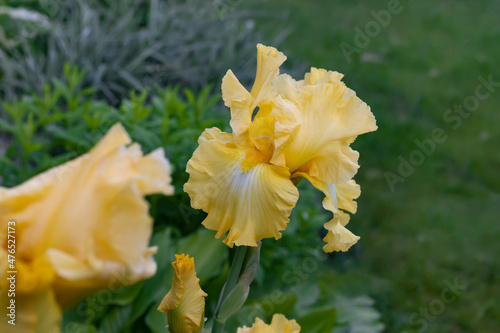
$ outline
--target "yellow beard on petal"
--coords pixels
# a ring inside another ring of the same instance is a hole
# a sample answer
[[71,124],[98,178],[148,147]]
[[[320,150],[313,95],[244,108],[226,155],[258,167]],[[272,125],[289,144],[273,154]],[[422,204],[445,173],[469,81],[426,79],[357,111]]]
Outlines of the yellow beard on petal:
[[257,165],[263,163],[268,163],[269,159],[265,154],[260,151],[256,149],[252,149],[248,151],[247,150],[245,157],[241,162],[241,170],[247,172],[248,172]]

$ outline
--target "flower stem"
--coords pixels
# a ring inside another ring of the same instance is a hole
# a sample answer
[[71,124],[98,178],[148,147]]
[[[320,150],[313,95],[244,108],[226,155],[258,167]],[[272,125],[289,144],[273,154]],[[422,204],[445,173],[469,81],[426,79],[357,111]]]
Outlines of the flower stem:
[[218,318],[219,310],[223,302],[235,286],[241,273],[247,250],[248,246],[237,246],[236,249],[232,264],[226,281],[220,295],[214,318],[212,333],[223,333],[225,321]]

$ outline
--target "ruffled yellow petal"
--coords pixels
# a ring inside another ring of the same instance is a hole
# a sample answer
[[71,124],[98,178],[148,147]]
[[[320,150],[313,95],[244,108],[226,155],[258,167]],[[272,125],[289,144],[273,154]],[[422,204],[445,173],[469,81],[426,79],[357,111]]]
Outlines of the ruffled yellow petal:
[[[272,142],[270,146],[274,147],[269,156],[270,163],[277,165],[284,166],[286,161],[282,152],[296,134],[300,127],[300,111],[295,104],[278,96],[274,100],[273,109],[267,113],[259,112],[256,116],[252,125],[252,128],[258,126],[259,122],[265,122],[267,125],[268,135]],[[252,142],[256,142],[256,137],[251,130],[250,137]],[[260,130],[261,134],[264,130]],[[256,145],[258,149],[260,148]]]
[[172,195],[174,192],[174,187],[172,186],[171,171],[171,167],[165,156],[163,148],[158,148],[147,155],[143,157],[139,157],[137,161],[137,184],[142,195],[146,195],[160,193],[167,195]]
[[335,71],[329,71],[324,69],[320,69],[312,67],[310,72],[305,74],[304,83],[306,85],[331,84],[335,84],[340,83],[344,75]]
[[301,329],[299,324],[294,320],[288,320],[284,315],[280,314],[274,314],[270,325],[265,324],[261,319],[257,317],[253,326],[249,328],[245,326],[242,328],[238,328],[237,333],[299,333]]
[[[89,153],[58,167],[49,170],[13,188],[0,188],[0,225],[5,231],[7,220],[16,220],[17,248],[17,266],[24,272],[19,279],[19,291],[27,296],[44,288],[49,288],[57,300],[58,306],[64,309],[75,304],[94,291],[102,288],[121,287],[153,275],[157,269],[153,257],[156,249],[149,246],[153,222],[148,212],[149,208],[144,196],[155,193],[172,194],[170,167],[161,148],[144,157],[138,144],[128,145],[132,142],[120,124],[114,126]],[[1,247],[6,249],[2,234]]]
[[322,191],[325,195],[323,202],[323,206],[325,209],[335,213],[340,209],[347,211],[354,214],[357,210],[357,204],[355,200],[360,196],[361,192],[360,186],[353,180],[350,180],[344,183],[336,184],[324,182],[315,177],[312,177],[308,174],[299,172],[294,174],[295,177],[303,177],[309,180],[314,187]]
[[302,91],[305,86],[323,84],[339,84],[343,77],[343,74],[333,71],[329,71],[324,69],[320,69],[312,67],[310,72],[305,74],[304,80],[295,81],[289,74],[280,74],[273,84],[273,86],[281,97],[294,102],[299,105],[303,97]]
[[337,203],[339,208],[349,212],[353,214],[357,212],[357,202],[353,201],[360,196],[361,192],[360,186],[353,180],[350,180],[344,183],[336,184]]
[[[285,100],[276,94],[273,83],[278,77],[280,65],[286,60],[285,56],[274,48],[257,44],[257,73],[251,92],[247,91],[239,82],[233,73],[229,70],[223,80],[222,87],[223,97],[227,106],[231,108],[231,125],[233,129],[234,141],[236,145],[245,150],[250,149],[256,149],[265,156],[266,162],[277,164],[275,160],[278,160],[284,164],[284,159],[280,153],[288,141],[298,124],[298,117],[293,113],[298,113],[298,109],[292,102]],[[259,111],[254,115],[257,106]],[[253,122],[251,116],[255,116]]]
[[258,43],[257,48],[257,69],[254,84],[250,93],[255,98],[254,103],[255,107],[260,103],[264,104],[269,103],[275,95],[275,93],[271,86],[279,74],[279,68],[287,58],[284,54],[273,47],[268,47]]
[[238,80],[232,71],[230,69],[223,78],[221,87],[223,99],[226,106],[230,108],[231,112],[231,117],[230,124],[234,135],[241,135],[247,131],[251,124],[253,111],[251,108],[254,98],[244,87]]
[[346,251],[361,238],[353,234],[347,229],[344,227],[348,222],[350,218],[348,214],[343,212],[344,211],[340,211],[335,214],[335,218],[323,226],[329,231],[326,236],[323,240],[328,243],[323,247],[324,252],[342,251]]
[[313,186],[322,191],[325,195],[323,202],[324,208],[334,213],[334,219],[329,222],[325,223],[324,227],[328,230],[327,236],[323,240],[328,243],[323,248],[325,252],[340,251],[346,251],[359,240],[359,237],[352,234],[349,230],[345,228],[350,219],[350,215],[345,212],[356,213],[357,208],[357,204],[354,200],[359,197],[361,192],[360,187],[353,179],[347,182],[338,184],[326,183],[305,173],[296,173],[296,176],[307,178]]
[[304,79],[298,81],[294,79],[288,74],[280,74],[276,79],[274,83],[273,82],[273,87],[277,92],[280,97],[285,99],[291,101],[299,106],[301,104],[302,96],[302,91],[305,85]]
[[227,141],[227,136],[223,133],[211,130],[210,134],[203,134],[199,146],[188,163],[187,171],[190,175],[189,181],[185,184],[184,189],[190,196],[192,206],[197,209],[202,209],[209,214],[203,223],[208,229],[217,230],[216,237],[221,237],[228,232],[224,242],[231,247],[235,245],[257,246],[257,242],[264,238],[273,237],[277,239],[281,237],[280,231],[285,229],[292,209],[298,198],[298,191],[290,179],[290,174],[286,168],[268,164],[262,161],[262,156],[256,151],[247,152],[240,149],[233,143]]
[[157,310],[165,313],[168,319],[169,331],[173,333],[187,333],[200,332],[203,327],[204,320],[205,298],[208,295],[203,291],[199,285],[199,280],[196,276],[194,262],[194,258],[183,255],[175,255],[176,261],[172,263],[175,273],[171,290],[166,295]]
[[[278,96],[277,96],[272,107],[260,109],[249,128],[247,140],[247,145],[246,149],[257,149],[264,157],[265,162],[277,165],[285,165],[284,156],[281,152],[291,139],[298,129],[300,125],[298,118],[299,111],[295,104]],[[241,148],[243,146],[236,144]]]
[[354,92],[346,87],[340,80],[342,76],[339,73],[313,69],[302,84],[294,83],[289,77],[284,76],[276,81],[275,86],[281,97],[288,98],[295,104],[300,111],[299,118],[300,126],[290,141],[282,151],[283,157],[274,159],[284,161],[291,172],[304,172],[329,183],[340,183],[345,182],[353,177],[359,167],[357,163],[358,153],[352,150],[349,146],[354,140],[356,136],[376,129],[375,119],[368,106],[357,97]]
[[262,153],[266,162],[270,160],[274,153],[275,146],[274,145],[274,136],[276,119],[273,117],[257,118],[252,124],[249,131],[249,135],[257,150]]
[[276,94],[272,88],[272,84],[279,74],[279,68],[286,59],[285,55],[274,48],[258,44],[257,47],[257,71],[254,83],[251,91],[249,92],[243,87],[231,70],[229,70],[223,79],[222,84],[222,92],[225,103],[231,110],[231,119],[230,124],[237,141],[240,141],[238,137],[246,132],[252,123],[252,116],[256,107],[261,107],[272,102],[272,100]]
[[294,320],[288,320],[284,315],[280,314],[274,314],[272,320],[271,324],[270,326],[276,331],[274,332],[293,333],[299,333],[301,329],[299,324]]
[[276,333],[272,328],[259,318],[257,317],[253,326],[252,327],[248,327],[244,326],[242,328],[238,328],[237,333]]

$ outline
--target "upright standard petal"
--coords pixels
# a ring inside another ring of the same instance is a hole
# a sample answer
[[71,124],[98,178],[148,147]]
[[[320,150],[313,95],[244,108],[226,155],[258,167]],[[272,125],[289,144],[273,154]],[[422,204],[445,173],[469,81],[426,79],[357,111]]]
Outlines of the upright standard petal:
[[245,133],[251,125],[253,113],[256,107],[263,107],[264,105],[272,103],[272,100],[276,94],[272,88],[272,84],[279,74],[279,68],[286,59],[285,55],[274,48],[258,44],[257,47],[257,70],[255,80],[250,93],[243,87],[231,70],[229,70],[223,79],[222,84],[222,92],[225,105],[229,107],[231,111],[231,119],[230,123],[237,142],[241,141],[239,137]]
[[300,325],[294,320],[288,320],[284,315],[280,314],[274,314],[270,325],[264,324],[266,323],[257,317],[253,326],[249,328],[245,326],[242,328],[238,328],[237,333],[299,333],[301,329]]
[[205,299],[207,295],[201,288],[199,284],[199,280],[196,275],[194,263],[194,258],[181,254],[183,255],[175,255],[176,261],[172,263],[175,273],[171,289],[164,298],[158,308],[159,311],[163,312],[167,315],[169,331],[173,333],[192,333],[201,332],[203,327],[204,321]]
[[298,198],[298,191],[291,180],[287,168],[267,164],[262,154],[256,150],[245,151],[240,149],[232,142],[228,141],[227,134],[211,130],[209,134],[202,134],[199,146],[188,163],[187,171],[190,175],[189,181],[185,184],[184,189],[190,196],[192,206],[197,209],[202,209],[209,214],[203,223],[208,229],[217,230],[216,238],[222,237],[228,231],[227,236],[224,241],[230,247],[235,245],[257,246],[257,242],[264,238],[274,237],[278,240],[281,236],[280,231],[285,229],[292,209],[295,205]]
[[300,109],[300,126],[296,133],[282,151],[283,157],[275,159],[285,161],[285,165],[290,168],[292,175],[296,172],[304,172],[329,183],[342,183],[352,178],[359,167],[357,163],[358,153],[349,147],[357,135],[376,130],[375,119],[368,106],[357,97],[354,92],[346,87],[340,80],[342,74],[313,69],[302,83],[293,83],[289,77],[285,76],[277,80],[275,87],[280,95],[290,99]]

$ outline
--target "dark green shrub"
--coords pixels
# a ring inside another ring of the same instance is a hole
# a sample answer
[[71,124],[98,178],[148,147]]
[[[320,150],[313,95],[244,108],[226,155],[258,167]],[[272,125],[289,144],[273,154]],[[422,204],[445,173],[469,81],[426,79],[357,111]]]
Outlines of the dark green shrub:
[[[0,34],[0,96],[9,99],[32,91],[41,92],[40,84],[54,78],[63,79],[63,63],[69,62],[87,70],[87,75],[83,84],[95,88],[94,92],[100,97],[104,96],[115,105],[132,89],[140,90],[157,84],[161,86],[182,83],[184,87],[200,88],[211,82],[217,82],[229,67],[238,72],[243,80],[252,78],[254,74],[254,58],[247,55],[254,53],[256,43],[262,39],[254,28],[253,13],[239,9],[236,1],[210,2],[199,0],[142,0],[120,1],[76,0],[71,1],[55,0],[30,1],[8,1],[14,5],[29,6],[38,17],[38,21],[11,17],[5,11],[0,11],[0,20],[8,20],[10,25],[2,24]],[[49,22],[42,25],[37,21]]]

